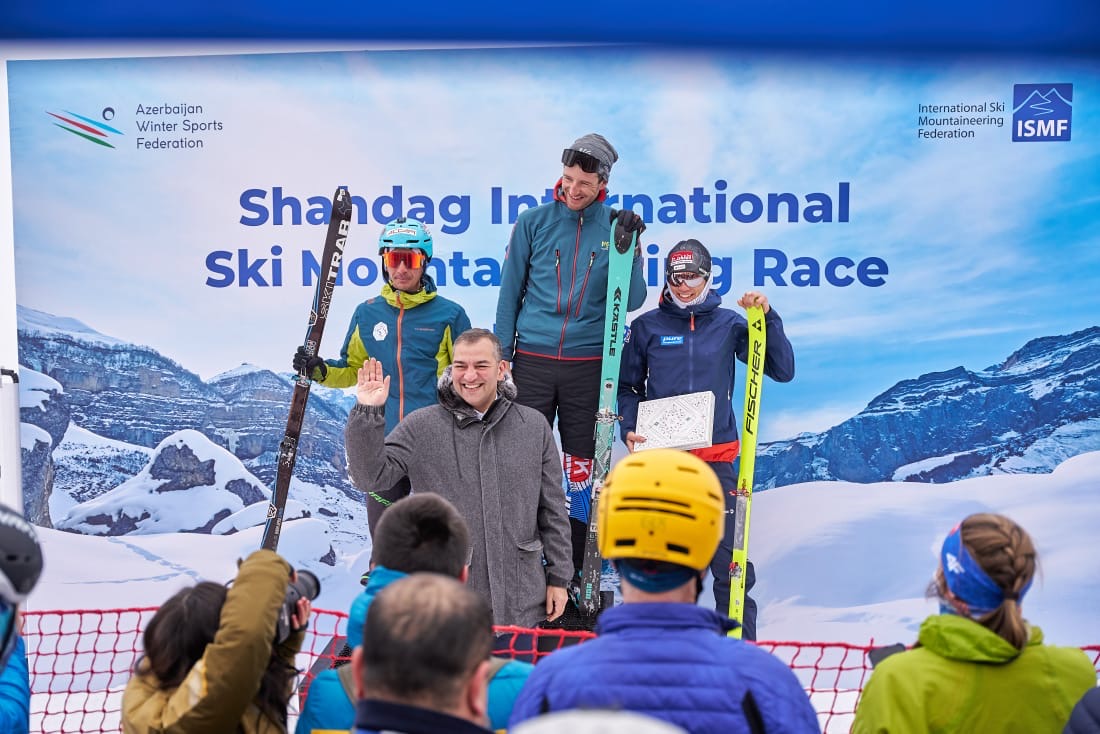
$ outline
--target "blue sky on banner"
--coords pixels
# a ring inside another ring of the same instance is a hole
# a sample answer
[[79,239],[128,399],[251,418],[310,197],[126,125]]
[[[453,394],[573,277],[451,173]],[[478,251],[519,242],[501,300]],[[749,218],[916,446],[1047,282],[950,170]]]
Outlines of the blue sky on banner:
[[[500,260],[511,227],[493,205],[511,195],[542,196],[556,178],[561,147],[590,129],[606,133],[623,156],[612,174],[612,193],[680,197],[685,209],[652,223],[645,239],[656,273],[669,244],[696,236],[733,268],[722,276],[729,304],[746,288],[764,289],[785,320],[799,360],[796,382],[767,389],[766,439],[825,429],[859,411],[870,399],[899,380],[960,365],[977,370],[1002,360],[1029,339],[1095,325],[1100,306],[1095,203],[1100,196],[1095,98],[1100,97],[1100,66],[1086,59],[877,58],[831,55],[822,59],[751,52],[573,48],[343,53],[9,62],[8,72],[15,213],[17,299],[21,305],[81,320],[107,335],[152,346],[205,378],[247,362],[282,371],[301,335],[312,288],[303,284],[303,257],[321,246],[323,226],[275,222],[270,204],[275,195],[329,198],[340,183],[373,205],[400,185],[405,208],[413,195],[432,202],[443,293],[465,304],[475,324],[492,324],[497,289],[473,284],[479,257],[486,273]],[[1072,83],[1074,136],[1069,143],[1012,143],[1014,84]],[[334,356],[352,309],[380,287],[371,271],[379,222],[373,211],[353,227],[349,247],[360,282],[337,294],[322,353]],[[999,118],[1002,124],[962,125],[975,135],[964,139],[921,138],[919,132],[953,128],[921,119],[951,117],[949,112],[922,113],[920,105],[986,105],[961,117]],[[104,119],[110,107],[113,150],[59,130],[49,113]],[[838,257],[865,264],[880,277],[795,286],[796,269],[807,279]],[[753,217],[753,198],[793,193],[797,222]],[[831,221],[813,222],[806,208],[811,194],[827,195]],[[738,222],[727,204],[724,223],[717,223],[719,196],[730,201],[744,193]],[[148,147],[181,138],[203,141],[201,150]],[[697,207],[687,199],[696,187],[710,199]],[[455,203],[449,222],[437,205]]]

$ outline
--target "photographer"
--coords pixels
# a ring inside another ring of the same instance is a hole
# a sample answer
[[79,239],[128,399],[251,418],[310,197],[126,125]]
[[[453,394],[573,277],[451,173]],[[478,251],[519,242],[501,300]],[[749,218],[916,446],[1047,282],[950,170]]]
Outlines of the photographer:
[[271,550],[257,550],[241,563],[236,579],[230,587],[206,581],[174,594],[154,615],[143,635],[144,651],[125,690],[122,703],[123,730],[129,734],[152,732],[231,732],[262,733],[287,731],[287,707],[295,674],[294,657],[300,648],[311,609],[310,602],[320,589],[310,573],[300,582],[286,561]]

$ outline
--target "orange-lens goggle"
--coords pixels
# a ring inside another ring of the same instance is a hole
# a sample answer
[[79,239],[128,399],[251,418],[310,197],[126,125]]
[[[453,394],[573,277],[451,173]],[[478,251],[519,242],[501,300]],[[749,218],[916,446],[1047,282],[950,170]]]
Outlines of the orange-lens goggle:
[[424,254],[416,250],[385,250],[382,255],[383,263],[387,269],[396,269],[399,265],[403,265],[409,269],[416,269],[422,267],[426,262],[426,258]]

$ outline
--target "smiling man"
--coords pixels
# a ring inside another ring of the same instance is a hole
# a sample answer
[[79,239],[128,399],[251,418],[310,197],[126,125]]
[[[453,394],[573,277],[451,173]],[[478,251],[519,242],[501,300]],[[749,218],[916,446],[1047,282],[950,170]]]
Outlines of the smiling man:
[[384,436],[386,402],[391,380],[379,361],[370,358],[358,372],[357,405],[351,410],[346,430],[349,475],[357,487],[393,486],[407,479],[414,491],[434,492],[448,499],[460,511],[469,528],[472,553],[467,584],[491,602],[494,624],[532,627],[542,619],[556,619],[564,610],[567,583],[571,572],[568,517],[561,499],[562,468],[549,424],[537,411],[515,403],[515,389],[501,355],[500,342],[492,332],[477,328],[465,331],[454,342],[454,361],[443,373],[437,386],[438,404],[414,411],[403,419],[388,436]]
[[[598,408],[612,222],[617,222],[626,232],[640,235],[646,227],[641,217],[629,210],[616,211],[605,204],[609,175],[619,153],[602,134],[588,133],[563,150],[561,179],[553,186],[554,200],[520,213],[512,232],[502,269],[495,330],[503,345],[503,358],[510,361],[520,403],[540,411],[551,425],[557,422],[566,473],[569,480],[567,502],[572,523],[573,557],[576,570],[582,565],[590,501],[595,418]],[[640,308],[647,297],[639,246],[632,265],[628,310]]]

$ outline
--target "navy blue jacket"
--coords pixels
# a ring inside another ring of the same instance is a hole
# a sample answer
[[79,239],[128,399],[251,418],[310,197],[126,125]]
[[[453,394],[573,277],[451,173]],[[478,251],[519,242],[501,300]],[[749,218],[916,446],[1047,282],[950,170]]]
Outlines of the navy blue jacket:
[[1092,688],[1086,692],[1073,708],[1068,722],[1064,730],[1064,734],[1100,734],[1100,688]]
[[620,709],[648,715],[677,725],[694,734],[738,734],[751,732],[742,705],[750,691],[768,734],[820,734],[817,716],[797,677],[783,661],[753,644],[724,635],[735,623],[710,609],[687,603],[630,603],[611,608],[602,614],[596,626],[597,638],[554,652],[536,664],[515,705],[508,729],[543,713],[576,709]]
[[[670,301],[666,292],[656,308],[634,319],[626,339],[621,366],[617,408],[622,417],[620,431],[625,441],[626,432],[635,430],[639,402],[708,390],[715,394],[713,442],[717,444],[738,440],[738,433],[732,403],[735,374],[735,358],[745,363],[748,351],[748,325],[744,316],[732,310],[720,307],[721,298],[713,289],[701,304],[683,309]],[[782,320],[773,307],[765,316],[766,342],[764,373],[777,382],[789,382],[794,376],[794,351],[784,332]]]

